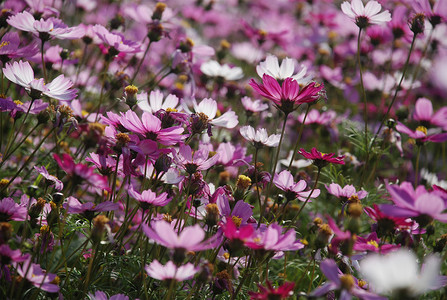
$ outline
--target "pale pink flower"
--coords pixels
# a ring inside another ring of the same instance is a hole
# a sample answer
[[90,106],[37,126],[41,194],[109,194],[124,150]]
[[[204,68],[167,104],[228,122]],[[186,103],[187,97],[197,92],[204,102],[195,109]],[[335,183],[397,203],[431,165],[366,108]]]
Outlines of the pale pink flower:
[[256,148],[260,148],[265,145],[265,146],[272,147],[277,147],[279,143],[280,138],[280,134],[274,134],[269,136],[266,129],[264,128],[257,129],[256,132],[253,127],[249,126],[244,126],[240,128],[240,132],[243,137],[247,140],[253,143]]
[[387,10],[380,13],[380,11],[382,8],[380,4],[376,1],[370,1],[364,6],[362,0],[352,0],[351,4],[347,1],[343,2],[341,6],[343,13],[347,15],[350,19],[354,20],[357,26],[361,28],[364,28],[371,24],[381,24],[387,22],[391,20],[391,13]]
[[154,260],[150,265],[145,267],[145,269],[149,276],[155,279],[160,280],[175,280],[179,282],[182,281],[191,279],[201,268],[196,268],[193,264],[189,263],[185,265],[178,267],[171,261],[167,261],[166,265],[162,265],[158,260]]

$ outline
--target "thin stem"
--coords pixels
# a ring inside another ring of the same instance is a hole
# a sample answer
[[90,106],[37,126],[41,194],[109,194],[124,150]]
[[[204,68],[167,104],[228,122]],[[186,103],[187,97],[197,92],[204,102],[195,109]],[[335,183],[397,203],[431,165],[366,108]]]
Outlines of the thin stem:
[[309,104],[308,103],[306,110],[304,117],[304,118],[300,127],[298,137],[292,154],[292,158],[291,159],[288,167],[287,170],[291,170],[290,169],[293,163],[295,157],[298,150],[299,145],[302,135],[306,119],[310,110],[311,105]]
[[43,40],[41,40],[41,53],[42,67],[44,79],[45,83],[47,83],[47,77],[45,61],[44,56],[44,45],[45,41]]
[[[361,44],[361,36],[362,28],[359,28],[359,30],[357,42],[357,60],[360,76],[360,81],[362,93],[362,97],[364,106],[364,131],[365,137],[364,139],[366,155],[365,160],[364,169],[364,173],[365,175],[368,165],[369,156],[368,137],[368,125],[367,102],[363,79],[363,75],[360,56]],[[363,181],[364,175],[362,177],[362,183]]]
[[151,45],[151,41],[150,39],[147,47],[142,58],[141,59],[136,70],[135,71],[133,76],[130,82],[132,84],[134,81],[139,72],[140,69],[147,54]]
[[267,191],[262,208],[260,212],[260,216],[257,227],[259,228],[262,220],[268,199],[268,197],[270,193],[272,187],[274,175],[276,170],[276,167],[279,156],[286,126],[288,115],[287,113],[284,118],[280,139],[278,146],[276,155],[274,160],[272,166],[270,174],[271,174],[271,178]]
[[23,144],[31,134],[40,124],[41,123],[37,123],[28,133],[19,143],[19,144],[14,147],[9,153],[7,153],[3,159],[5,161]]
[[415,167],[415,179],[414,186],[416,187],[418,185],[419,179],[419,164],[420,156],[422,145],[417,145],[417,153]]
[[381,122],[379,127],[374,136],[370,144],[369,149],[370,150],[371,150],[373,146],[375,141],[379,134],[385,122],[389,117],[390,112],[393,105],[397,97],[398,92],[400,91],[401,85],[405,76],[406,72],[408,68],[409,62],[411,56],[412,50],[413,50],[416,38],[416,34],[414,34],[413,38],[411,43],[409,52],[404,66],[402,75],[398,85],[396,88],[394,95],[385,115]]

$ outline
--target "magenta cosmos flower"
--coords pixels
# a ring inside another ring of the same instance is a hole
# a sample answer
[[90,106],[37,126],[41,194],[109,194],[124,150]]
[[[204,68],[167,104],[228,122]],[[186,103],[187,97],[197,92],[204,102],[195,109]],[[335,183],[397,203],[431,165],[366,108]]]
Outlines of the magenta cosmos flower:
[[168,198],[168,193],[164,192],[157,196],[157,194],[151,190],[146,190],[139,193],[134,190],[132,186],[128,191],[130,196],[137,200],[143,210],[146,210],[153,206],[164,206],[168,204],[172,199],[173,198]]
[[334,157],[335,153],[330,153],[328,154],[317,151],[317,149],[316,148],[312,148],[310,153],[305,151],[302,147],[298,152],[300,154],[306,158],[312,160],[313,160],[313,164],[317,166],[319,168],[321,168],[325,166],[330,163],[336,164],[340,164],[344,165],[345,164],[344,160],[344,156]]
[[46,180],[53,183],[56,190],[61,191],[63,188],[63,183],[57,177],[50,174],[49,173],[45,167],[46,166],[37,167],[39,166],[34,166],[34,169],[40,173]]
[[300,240],[296,240],[296,234],[295,230],[289,230],[283,234],[283,228],[277,224],[273,223],[268,226],[266,230],[259,230],[252,235],[251,239],[245,242],[245,245],[250,248],[255,250],[278,251],[295,251],[304,248],[304,244],[301,243]]
[[60,75],[51,82],[46,84],[43,79],[35,79],[33,70],[28,62],[19,61],[12,64],[7,63],[5,68],[3,68],[3,72],[6,78],[15,83],[25,88],[25,89],[29,94],[31,98],[35,99],[40,98],[42,94],[55,99],[62,100],[73,100],[76,96],[77,90],[72,88],[74,83],[70,80],[65,78],[64,75]]
[[128,110],[125,114],[121,113],[120,123],[121,121],[122,126],[129,130],[142,135],[146,138],[151,140],[156,141],[163,145],[167,146],[171,146],[176,144],[181,141],[186,137],[182,135],[184,129],[180,126],[175,126],[163,129],[161,121],[155,116],[147,112],[143,112],[141,120],[135,112]]
[[127,40],[126,41],[121,34],[109,32],[104,26],[98,24],[93,26],[92,30],[103,43],[107,48],[107,53],[113,56],[122,53],[137,53],[141,51],[139,43]]
[[425,98],[419,98],[416,102],[415,106],[415,110],[413,114],[413,119],[420,122],[424,126],[428,127],[428,125],[433,125],[447,130],[447,107],[443,107],[439,109],[436,113],[434,113],[432,103],[429,99]]
[[[280,173],[274,176],[273,182],[277,187],[285,192],[285,197],[287,201],[291,201],[295,199],[299,199],[301,201],[305,201],[309,198],[317,198],[320,194],[320,189],[315,189],[312,191],[303,191],[307,188],[307,184],[303,179],[295,183],[292,175],[289,171],[285,170]],[[307,201],[311,203],[311,200]]]
[[250,84],[257,93],[266,98],[273,101],[276,107],[282,111],[287,115],[299,107],[298,106],[304,103],[309,103],[314,102],[321,97],[324,86],[315,82],[312,82],[308,84],[301,89],[299,83],[291,77],[286,78],[281,84],[274,78],[268,74],[264,74],[262,79],[264,83],[259,84],[253,79],[250,80]]
[[407,134],[410,138],[415,139],[417,143],[423,143],[428,141],[433,142],[440,143],[446,141],[447,141],[447,133],[433,133],[429,131],[426,127],[422,126],[418,126],[414,131],[407,127],[403,124],[400,121],[396,126],[396,130],[402,133],[403,133]]
[[164,281],[165,280],[174,280],[178,282],[191,279],[200,269],[199,267],[195,268],[193,264],[189,263],[185,265],[178,267],[171,261],[169,261],[163,266],[158,260],[154,260],[150,265],[145,267],[145,269],[149,276],[155,279]]
[[259,292],[248,292],[251,300],[262,300],[279,299],[277,300],[283,299],[287,299],[293,295],[293,291],[295,284],[296,283],[290,282],[286,282],[282,285],[276,288],[272,285],[270,281],[267,280],[267,287],[262,286],[264,285],[258,284]]
[[25,11],[10,17],[7,21],[9,25],[23,31],[30,32],[39,37],[43,41],[47,41],[54,37],[60,39],[76,39],[80,38],[85,35],[85,31],[80,27],[69,27],[62,22],[62,20],[54,18],[36,20],[33,15],[26,11]]
[[352,0],[351,4],[347,1],[342,3],[341,8],[344,14],[354,21],[359,28],[365,28],[371,24],[381,24],[387,22],[391,20],[391,15],[388,10],[380,13],[380,11],[382,8],[380,4],[376,1],[370,1],[364,6],[361,0]]
[[10,32],[5,34],[2,38],[0,42],[0,60],[4,63],[8,62],[11,59],[22,57],[21,58],[31,57],[35,55],[39,52],[38,48],[37,43],[32,43],[27,46],[20,45],[21,43],[19,36],[17,32]]
[[205,231],[197,224],[193,226],[186,227],[178,234],[176,229],[174,229],[173,225],[165,221],[156,221],[151,224],[151,227],[143,223],[143,231],[150,239],[163,246],[170,249],[174,249],[186,251],[200,251],[209,249],[215,247],[221,241],[215,236],[205,241],[204,242],[205,235]]

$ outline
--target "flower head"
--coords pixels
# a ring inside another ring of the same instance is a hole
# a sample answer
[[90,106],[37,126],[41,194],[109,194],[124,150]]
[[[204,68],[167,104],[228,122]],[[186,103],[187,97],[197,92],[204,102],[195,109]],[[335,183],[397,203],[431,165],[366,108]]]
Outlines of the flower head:
[[254,128],[248,125],[249,126],[244,126],[240,128],[240,132],[243,137],[247,140],[253,143],[256,148],[260,148],[265,145],[265,146],[272,147],[277,147],[279,143],[280,138],[280,134],[275,134],[268,136],[267,130],[264,128],[256,129],[256,133]]
[[305,66],[302,66],[299,72],[293,75],[295,68],[295,63],[293,59],[287,58],[283,59],[280,65],[276,56],[272,55],[268,55],[265,61],[259,63],[259,64],[256,68],[259,77],[263,78],[263,75],[266,74],[278,80],[284,80],[289,77],[295,80],[299,83],[306,83],[310,80],[303,77],[306,75],[307,69]]
[[150,208],[152,206],[164,206],[168,204],[172,199],[173,198],[168,198],[168,196],[166,192],[162,193],[161,194],[157,196],[157,194],[151,190],[146,190],[139,193],[134,190],[132,186],[129,190],[129,195],[136,199],[139,203],[143,210]]
[[352,0],[351,4],[347,1],[342,3],[341,8],[344,14],[345,14],[350,18],[355,21],[356,25],[360,28],[365,28],[371,24],[379,24],[387,22],[391,20],[391,15],[388,10],[383,12],[379,13],[382,7],[377,1],[370,1],[364,6],[361,0]]
[[276,288],[274,287],[270,281],[267,281],[267,287],[262,286],[264,285],[258,284],[259,292],[249,292],[250,298],[252,300],[256,300],[256,299],[260,300],[279,299],[277,300],[286,299],[293,295],[293,291],[295,284],[296,283],[290,282],[286,282],[282,285]]
[[221,65],[216,61],[212,60],[207,62],[206,62],[201,65],[200,69],[204,74],[209,76],[212,77],[220,77],[228,81],[241,79],[244,75],[242,69],[238,67],[231,67],[227,64]]
[[273,182],[277,187],[285,192],[285,196],[288,202],[298,198],[301,201],[306,201],[307,198],[317,198],[320,194],[320,189],[315,189],[312,191],[303,191],[307,188],[307,184],[303,179],[295,183],[292,175],[289,171],[285,170],[280,173],[274,176]]
[[344,165],[345,164],[344,160],[344,156],[334,157],[335,153],[330,153],[328,154],[317,151],[317,149],[316,148],[312,148],[310,153],[301,148],[298,152],[300,154],[306,158],[312,160],[313,160],[313,164],[317,166],[319,168],[321,168],[325,166],[330,163],[336,164],[340,164]]
[[145,267],[145,269],[149,276],[155,279],[164,281],[165,280],[174,280],[178,282],[191,279],[199,270],[201,268],[196,268],[193,264],[189,263],[185,265],[178,267],[171,261],[167,261],[166,265],[162,265],[158,260],[154,260],[150,265]]

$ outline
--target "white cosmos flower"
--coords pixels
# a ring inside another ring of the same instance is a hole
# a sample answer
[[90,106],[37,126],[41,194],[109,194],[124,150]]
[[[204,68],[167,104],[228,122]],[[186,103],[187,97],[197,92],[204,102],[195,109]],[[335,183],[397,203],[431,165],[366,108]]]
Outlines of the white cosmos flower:
[[445,285],[445,279],[439,275],[441,261],[438,256],[432,255],[425,259],[425,263],[420,271],[417,257],[411,250],[401,249],[386,255],[372,254],[368,256],[360,262],[361,273],[370,284],[375,291],[381,294],[391,294],[394,292],[405,293],[409,296],[415,296],[420,295],[430,290],[437,289]]
[[351,4],[347,1],[343,2],[341,6],[343,13],[347,15],[350,19],[354,20],[359,27],[363,28],[371,24],[381,24],[387,22],[391,20],[391,13],[387,10],[380,13],[382,8],[380,4],[376,1],[369,1],[364,7],[362,0],[352,0]]
[[[238,123],[238,117],[235,112],[230,109],[220,116],[216,118],[217,112],[217,103],[214,99],[208,98],[204,98],[198,105],[196,101],[197,100],[193,100],[194,112],[197,114],[203,114],[206,116],[208,123],[220,127],[224,127],[230,129],[235,127]],[[183,107],[186,112],[190,114],[192,113],[187,106],[183,102]]]
[[255,131],[254,127],[248,126],[244,126],[240,128],[240,132],[243,137],[247,140],[253,143],[254,143],[255,147],[259,148],[263,145],[270,147],[277,147],[279,143],[280,138],[280,134],[274,134],[270,136],[268,136],[268,134],[265,128],[261,128]]
[[151,91],[148,102],[147,92],[137,95],[137,100],[138,100],[137,104],[142,110],[153,114],[160,110],[160,109],[167,110],[168,108],[172,109],[176,109],[178,105],[179,101],[178,97],[170,93],[164,100],[164,96],[161,91],[157,90]]
[[227,64],[221,65],[216,61],[212,60],[201,64],[200,68],[201,72],[208,76],[213,77],[221,77],[225,79],[226,80],[236,80],[241,79],[244,75],[242,69],[238,67],[231,67]]
[[266,74],[278,80],[283,80],[289,77],[295,80],[299,83],[304,83],[308,82],[311,78],[309,77],[305,78],[307,68],[302,65],[298,73],[294,74],[295,68],[295,60],[288,58],[284,58],[280,65],[277,57],[273,55],[268,55],[265,61],[259,63],[259,64],[256,68],[257,74],[262,78],[264,74]]

